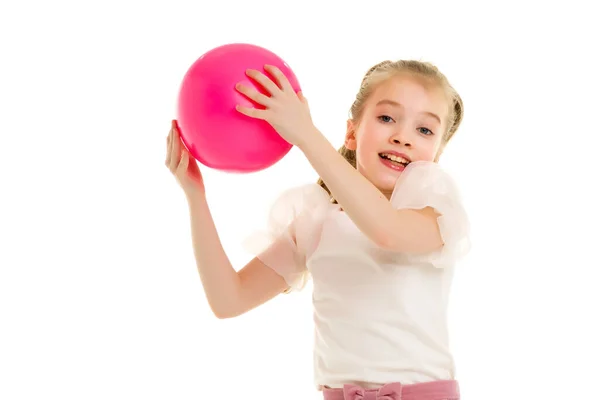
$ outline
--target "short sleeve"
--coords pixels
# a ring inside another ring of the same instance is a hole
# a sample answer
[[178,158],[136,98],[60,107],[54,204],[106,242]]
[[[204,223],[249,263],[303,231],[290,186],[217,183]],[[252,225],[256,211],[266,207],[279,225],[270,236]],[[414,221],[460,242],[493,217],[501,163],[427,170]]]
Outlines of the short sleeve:
[[470,251],[470,224],[457,186],[451,177],[439,164],[432,162],[419,161],[412,163],[405,169],[396,183],[392,196],[390,200],[393,206],[398,209],[419,209],[431,207],[439,213],[438,224],[444,244],[440,250],[427,255],[410,256],[416,261],[430,263],[438,268],[444,268],[452,266]]
[[265,230],[252,235],[245,240],[243,247],[255,256],[285,279],[291,290],[301,290],[308,280],[309,276],[306,264],[307,257],[314,251],[320,237],[320,228],[327,211],[332,206],[327,192],[320,186],[316,184],[309,184],[287,190],[275,201],[270,210],[267,225]]

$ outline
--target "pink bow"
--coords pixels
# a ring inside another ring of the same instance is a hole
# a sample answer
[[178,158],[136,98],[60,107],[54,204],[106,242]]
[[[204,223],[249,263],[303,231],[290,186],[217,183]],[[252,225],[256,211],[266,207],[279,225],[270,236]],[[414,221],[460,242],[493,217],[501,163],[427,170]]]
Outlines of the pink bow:
[[344,400],[401,400],[402,385],[399,383],[391,383],[385,385],[376,391],[367,391],[359,386],[349,385],[344,385],[343,390],[344,396]]

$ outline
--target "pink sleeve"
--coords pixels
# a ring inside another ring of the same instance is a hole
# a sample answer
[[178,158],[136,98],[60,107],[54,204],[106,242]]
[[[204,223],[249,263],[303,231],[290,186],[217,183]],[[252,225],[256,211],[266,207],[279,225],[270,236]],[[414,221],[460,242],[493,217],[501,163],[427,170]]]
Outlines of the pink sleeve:
[[408,208],[413,209],[420,209],[432,206],[439,214],[438,223],[444,245],[440,250],[430,254],[415,256],[411,256],[418,262],[428,262],[439,268],[445,268],[453,265],[470,251],[470,226],[467,214],[464,209],[458,188],[450,176],[437,163],[420,161],[409,164],[403,172],[397,182],[390,201],[398,209]]
[[328,194],[319,185],[311,184],[291,189],[283,193],[272,206],[270,211],[266,230],[250,236],[245,242],[245,248],[285,279],[291,290],[301,290],[305,285],[309,277],[306,265],[306,260],[318,243],[321,224],[326,211],[331,205]]

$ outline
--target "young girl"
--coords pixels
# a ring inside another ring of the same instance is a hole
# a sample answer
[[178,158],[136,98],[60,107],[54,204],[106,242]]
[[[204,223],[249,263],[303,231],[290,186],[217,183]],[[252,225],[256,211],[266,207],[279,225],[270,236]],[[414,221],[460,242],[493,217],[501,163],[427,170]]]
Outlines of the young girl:
[[284,138],[302,151],[321,178],[318,183],[289,190],[276,202],[271,215],[270,241],[239,273],[231,265],[220,243],[206,200],[201,175],[197,165],[183,147],[175,121],[168,137],[167,164],[186,194],[190,210],[192,235],[197,267],[210,305],[217,318],[229,318],[243,314],[281,293],[301,289],[310,274],[312,278],[315,328],[314,361],[315,383],[327,400],[437,400],[460,399],[453,360],[448,341],[447,304],[455,263],[469,251],[469,224],[454,182],[437,163],[445,146],[459,128],[463,115],[462,100],[444,76],[431,64],[415,61],[385,61],[368,70],[352,107],[343,147],[337,152],[313,124],[305,97],[293,90],[284,75],[273,66],[264,67],[273,79],[253,69],[247,74],[267,90],[270,96],[266,96],[251,88],[238,85],[238,91],[261,105],[264,109],[238,107],[239,112],[249,117],[266,120]]

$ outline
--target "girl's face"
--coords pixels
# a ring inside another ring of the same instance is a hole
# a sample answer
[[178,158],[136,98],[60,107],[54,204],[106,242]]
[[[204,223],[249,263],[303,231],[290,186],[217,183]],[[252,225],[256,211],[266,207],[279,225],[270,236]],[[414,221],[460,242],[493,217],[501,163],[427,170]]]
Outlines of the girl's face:
[[366,102],[362,116],[358,122],[348,121],[345,146],[351,150],[356,150],[357,170],[389,197],[393,191],[396,181],[408,163],[418,161],[434,161],[438,153],[446,126],[445,122],[448,114],[448,103],[442,90],[432,85],[426,86],[418,79],[408,74],[393,77],[379,85]]

